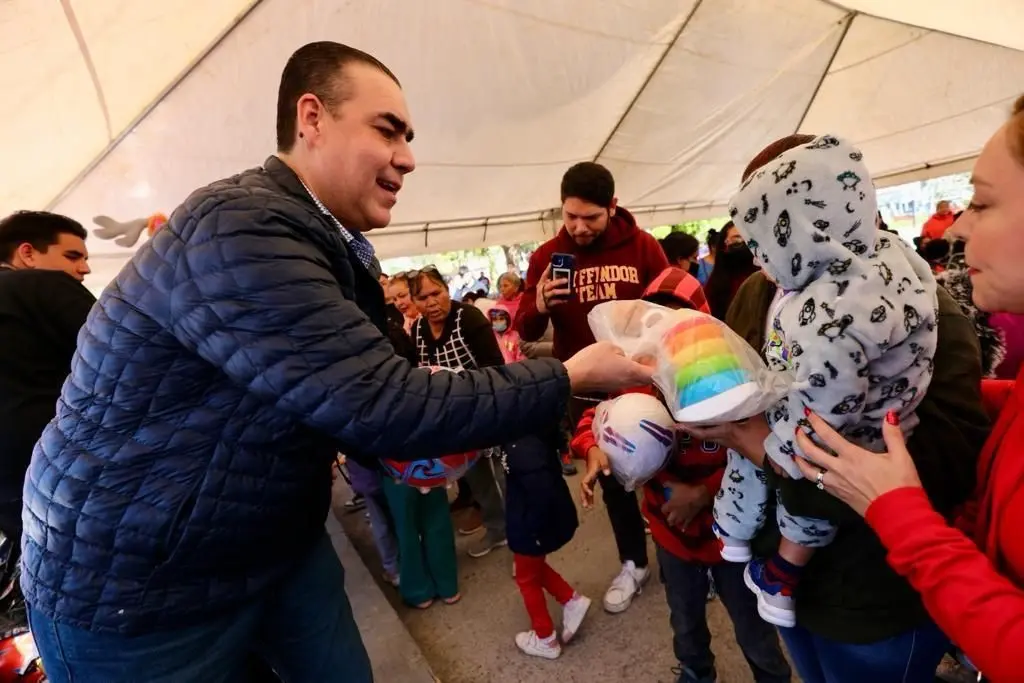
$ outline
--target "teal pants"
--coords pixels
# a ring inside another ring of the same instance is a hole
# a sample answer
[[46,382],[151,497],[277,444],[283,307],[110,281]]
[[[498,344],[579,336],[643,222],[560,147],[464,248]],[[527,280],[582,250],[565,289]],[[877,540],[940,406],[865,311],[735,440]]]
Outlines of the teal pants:
[[416,605],[439,597],[443,599],[452,598],[458,593],[457,570],[454,534],[446,493],[443,488],[431,489],[426,495],[416,488],[396,483],[385,476],[383,487],[394,521],[399,550],[400,592],[402,599],[410,605]]

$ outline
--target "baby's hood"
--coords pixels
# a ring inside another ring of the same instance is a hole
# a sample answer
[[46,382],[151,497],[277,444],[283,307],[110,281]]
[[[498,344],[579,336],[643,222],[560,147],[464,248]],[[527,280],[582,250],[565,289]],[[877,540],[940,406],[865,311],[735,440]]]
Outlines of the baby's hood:
[[730,202],[730,215],[766,274],[786,291],[802,290],[810,283],[823,278],[832,279],[865,273],[880,246],[876,224],[877,206],[874,188],[861,152],[846,141],[826,134],[786,152],[750,176]]

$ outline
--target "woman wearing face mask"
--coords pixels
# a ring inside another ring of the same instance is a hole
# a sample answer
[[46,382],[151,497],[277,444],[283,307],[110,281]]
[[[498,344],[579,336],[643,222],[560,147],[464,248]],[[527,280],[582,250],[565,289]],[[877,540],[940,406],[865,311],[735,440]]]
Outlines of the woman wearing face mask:
[[755,264],[753,255],[734,225],[730,220],[719,233],[715,251],[715,267],[708,280],[705,292],[712,314],[720,320],[724,320],[730,305],[740,287],[750,275],[760,270]]
[[526,358],[520,347],[520,336],[512,324],[512,314],[503,306],[504,301],[500,301],[487,312],[502,355],[506,363],[518,362]]

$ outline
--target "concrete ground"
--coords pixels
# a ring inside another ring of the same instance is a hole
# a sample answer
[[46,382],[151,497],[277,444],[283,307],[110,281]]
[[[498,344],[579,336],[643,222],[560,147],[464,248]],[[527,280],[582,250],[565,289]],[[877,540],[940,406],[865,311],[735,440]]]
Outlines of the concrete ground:
[[373,666],[374,680],[395,683],[435,683],[436,679],[421,649],[375,583],[366,565],[360,558],[348,537],[336,519],[327,517],[326,528],[335,549],[345,569],[345,586],[356,621],[359,625],[363,641]]
[[[649,544],[653,573],[651,582],[626,613],[609,616],[600,606],[604,591],[620,567],[604,505],[580,513],[580,526],[572,542],[548,560],[580,592],[594,599],[594,605],[578,636],[558,660],[550,661],[524,656],[512,642],[516,632],[529,629],[529,623],[511,572],[511,555],[507,549],[496,550],[484,558],[473,559],[464,553],[471,538],[458,538],[460,588],[464,599],[454,607],[438,602],[425,612],[403,606],[394,590],[380,582],[380,565],[364,513],[343,514],[339,504],[350,497],[342,481],[336,489],[336,510],[343,526],[422,651],[435,675],[444,683],[515,683],[557,681],[564,683],[622,682],[674,683],[672,645],[664,590],[657,578],[653,544]],[[707,606],[720,682],[747,683],[753,679],[733,636],[731,622],[719,601]],[[568,481],[578,504],[578,476]],[[558,621],[558,605],[550,603],[552,616]]]

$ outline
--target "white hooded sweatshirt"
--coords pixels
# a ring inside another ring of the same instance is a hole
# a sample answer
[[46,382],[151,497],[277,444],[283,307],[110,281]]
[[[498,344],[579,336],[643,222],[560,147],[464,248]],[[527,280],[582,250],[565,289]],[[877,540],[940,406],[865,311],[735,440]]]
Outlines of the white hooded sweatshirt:
[[792,458],[798,454],[794,438],[798,425],[806,425],[804,407],[821,416],[848,438],[870,450],[882,451],[881,426],[887,411],[897,411],[906,431],[916,426],[915,409],[930,384],[937,338],[937,284],[927,264],[902,243],[877,229],[875,191],[861,152],[843,140],[827,135],[786,152],[748,178],[730,204],[730,215],[767,275],[779,285],[780,297],[769,316],[767,337],[769,364],[793,370],[797,381],[789,395],[767,413],[773,433],[765,442],[767,455],[794,477],[801,476]]

